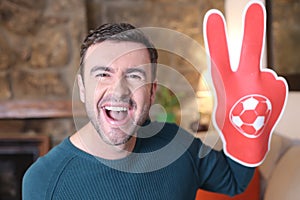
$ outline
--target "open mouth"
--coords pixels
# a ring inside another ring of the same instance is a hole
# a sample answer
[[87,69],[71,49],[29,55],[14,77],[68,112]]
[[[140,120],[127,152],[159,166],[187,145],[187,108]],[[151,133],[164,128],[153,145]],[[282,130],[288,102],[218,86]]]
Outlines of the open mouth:
[[134,111],[128,106],[116,106],[110,105],[108,106],[104,106],[102,107],[102,111],[103,111],[107,121],[111,124],[114,125],[122,125],[128,122],[130,119],[131,113]]
[[128,115],[128,109],[125,107],[119,107],[108,106],[104,107],[104,108],[106,112],[107,116],[113,120],[117,121],[121,121],[125,119]]

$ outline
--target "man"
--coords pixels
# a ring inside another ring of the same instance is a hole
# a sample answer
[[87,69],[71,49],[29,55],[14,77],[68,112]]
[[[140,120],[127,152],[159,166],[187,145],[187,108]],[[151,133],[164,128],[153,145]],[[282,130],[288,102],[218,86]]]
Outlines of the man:
[[[23,200],[60,199],[183,199],[195,199],[197,189],[201,188],[211,191],[234,195],[244,191],[252,177],[254,169],[238,164],[223,153],[212,150],[208,155],[202,158],[199,154],[200,149],[204,147],[200,140],[196,139],[174,124],[164,124],[149,121],[149,110],[155,99],[157,51],[151,43],[143,33],[129,24],[105,24],[89,34],[82,45],[81,54],[81,71],[77,78],[80,92],[80,99],[84,103],[90,122],[69,138],[65,139],[61,144],[54,148],[45,156],[37,160],[25,174],[23,184]],[[182,152],[177,156],[172,156],[177,151]],[[163,162],[164,166],[158,166]]]

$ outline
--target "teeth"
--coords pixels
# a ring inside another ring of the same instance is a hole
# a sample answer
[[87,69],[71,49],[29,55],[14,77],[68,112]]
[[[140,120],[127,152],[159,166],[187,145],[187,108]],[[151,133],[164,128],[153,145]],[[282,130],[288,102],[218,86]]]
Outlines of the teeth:
[[127,111],[127,108],[125,107],[120,107],[106,106],[105,109],[111,111],[117,111],[119,112],[124,111],[122,112]]

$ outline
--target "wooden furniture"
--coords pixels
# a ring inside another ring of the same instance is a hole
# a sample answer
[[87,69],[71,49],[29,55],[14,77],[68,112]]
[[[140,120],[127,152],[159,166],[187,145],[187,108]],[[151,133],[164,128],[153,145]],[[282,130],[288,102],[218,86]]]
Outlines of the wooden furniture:
[[39,156],[43,156],[44,155],[49,151],[50,145],[49,137],[46,135],[36,135],[16,134],[0,134],[0,154],[16,154],[20,153],[25,154],[32,154],[34,160],[38,158]]
[[35,100],[27,100],[17,101],[11,100],[13,101],[0,101],[0,119],[16,119],[39,118],[53,118],[68,117],[72,117],[73,115],[80,116],[84,115],[85,111],[81,102],[73,102],[69,100],[46,100],[48,101],[42,100],[37,101]]

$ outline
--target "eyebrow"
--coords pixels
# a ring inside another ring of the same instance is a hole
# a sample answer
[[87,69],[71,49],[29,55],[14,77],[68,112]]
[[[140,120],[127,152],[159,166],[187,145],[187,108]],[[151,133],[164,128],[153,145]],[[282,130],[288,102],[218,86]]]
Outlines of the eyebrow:
[[109,72],[113,71],[112,68],[105,66],[95,66],[90,70],[90,74],[91,76],[94,72],[99,71],[105,71]]

